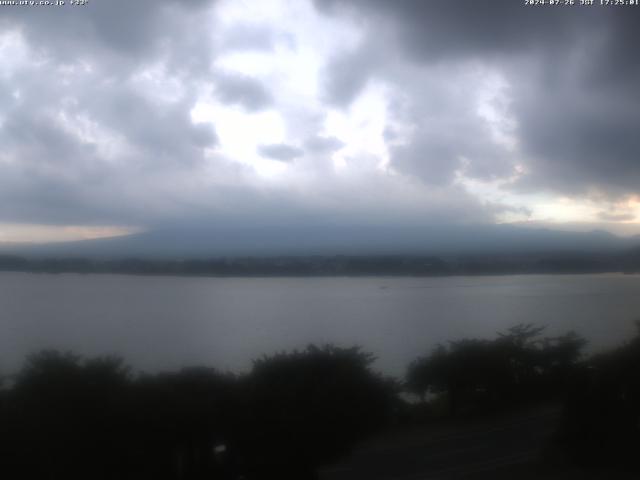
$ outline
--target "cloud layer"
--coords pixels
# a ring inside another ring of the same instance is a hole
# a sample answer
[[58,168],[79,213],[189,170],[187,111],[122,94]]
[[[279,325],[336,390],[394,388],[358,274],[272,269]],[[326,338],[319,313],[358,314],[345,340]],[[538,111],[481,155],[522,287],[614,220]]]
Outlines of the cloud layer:
[[121,225],[151,229],[178,222],[275,223],[373,223],[377,224],[484,223],[509,218],[554,221],[573,203],[572,221],[615,223],[635,221],[640,174],[639,97],[640,65],[637,52],[639,10],[596,7],[533,8],[511,1],[342,0],[238,2],[228,0],[99,1],[84,8],[1,8],[0,17],[0,224]]
[[[635,127],[640,119],[638,83],[640,79],[640,57],[634,46],[640,38],[640,8],[619,9],[595,7],[537,8],[508,0],[488,1],[466,0],[453,2],[439,1],[400,0],[396,2],[355,0],[315,0],[320,9],[335,16],[364,16],[370,20],[369,37],[363,41],[364,48],[347,58],[335,62],[331,74],[331,98],[347,103],[367,81],[376,76],[389,76],[390,59],[402,57],[400,64],[414,63],[428,69],[430,80],[440,72],[454,82],[458,69],[483,69],[501,76],[506,86],[504,94],[508,102],[502,115],[512,118],[515,127],[513,133],[519,147],[511,156],[515,161],[525,163],[529,174],[518,183],[522,188],[549,189],[568,194],[586,194],[594,190],[606,195],[636,194],[640,171],[637,160],[640,143]],[[440,111],[426,104],[420,113],[423,118],[429,115],[462,119],[456,132],[462,142],[455,142],[428,128],[415,145],[422,153],[434,148],[429,158],[439,158],[449,166],[452,153],[466,157],[490,158],[492,166],[502,168],[504,159],[500,152],[487,148],[480,139],[488,136],[477,119],[460,111],[455,99],[463,99],[456,91],[448,102],[428,83],[422,83],[423,92],[412,91],[411,101],[423,102],[434,90],[445,103]],[[400,149],[399,165],[406,165],[410,153]],[[465,90],[474,90],[474,78],[465,80]],[[380,31],[386,32],[386,42],[376,42]],[[486,172],[492,168],[485,165],[480,168]],[[407,86],[403,78],[398,86]]]

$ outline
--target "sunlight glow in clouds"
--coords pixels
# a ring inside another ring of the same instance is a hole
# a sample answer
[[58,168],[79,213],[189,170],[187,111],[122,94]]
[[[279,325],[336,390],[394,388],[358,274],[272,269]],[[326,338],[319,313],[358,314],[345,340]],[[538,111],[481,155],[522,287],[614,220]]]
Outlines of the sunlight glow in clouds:
[[64,242],[68,241],[85,240],[123,236],[141,232],[141,228],[131,227],[122,227],[118,226],[114,227],[104,226],[97,227],[83,226],[58,226],[36,225],[12,224],[1,223],[0,226],[0,242],[16,243]]
[[371,85],[364,91],[346,111],[334,109],[329,110],[326,118],[324,131],[328,135],[335,136],[345,142],[346,146],[340,151],[335,160],[337,166],[344,166],[353,158],[360,156],[372,156],[378,159],[378,167],[385,167],[389,161],[387,148],[383,138],[384,131],[386,124],[386,112],[387,102],[385,89],[380,85]]
[[381,165],[388,163],[388,155],[382,136],[385,125],[386,98],[383,87],[373,87],[362,93],[354,104],[345,110],[324,107],[321,102],[322,92],[319,83],[322,70],[337,49],[356,45],[361,36],[353,25],[330,23],[316,13],[307,2],[270,1],[255,3],[225,2],[220,6],[219,16],[225,28],[231,30],[238,24],[266,25],[279,31],[272,49],[256,47],[257,51],[234,51],[220,56],[215,63],[215,67],[226,73],[239,74],[268,85],[276,101],[270,108],[247,112],[237,106],[229,107],[216,102],[215,98],[200,98],[190,113],[193,122],[209,122],[214,125],[220,140],[219,153],[228,158],[250,166],[264,179],[272,179],[297,166],[263,158],[257,153],[260,145],[285,144],[300,147],[304,140],[296,130],[296,125],[288,125],[281,112],[305,109],[312,114],[325,117],[318,134],[338,138],[346,144],[339,153],[332,156],[333,165],[339,169],[358,156],[377,156]]

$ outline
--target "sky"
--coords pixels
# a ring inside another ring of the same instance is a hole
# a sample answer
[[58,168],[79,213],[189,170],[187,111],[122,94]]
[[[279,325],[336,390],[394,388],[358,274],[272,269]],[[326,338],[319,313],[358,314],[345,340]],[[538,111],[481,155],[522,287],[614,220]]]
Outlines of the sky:
[[0,242],[41,242],[96,238],[185,225],[227,226],[260,225],[373,225],[377,226],[510,223],[573,230],[603,229],[623,235],[640,234],[640,21],[640,6],[532,6],[518,0],[138,0],[89,0],[86,5],[0,5]]

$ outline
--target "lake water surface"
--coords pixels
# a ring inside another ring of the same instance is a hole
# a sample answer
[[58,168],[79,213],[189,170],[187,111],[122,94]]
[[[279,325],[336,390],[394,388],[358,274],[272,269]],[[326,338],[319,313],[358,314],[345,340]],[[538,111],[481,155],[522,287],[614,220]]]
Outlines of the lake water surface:
[[611,274],[591,275],[544,275],[406,278],[387,277],[347,278],[206,278],[103,275],[0,273],[0,372],[10,372],[18,368],[27,353],[43,348],[69,349],[87,355],[114,353],[121,355],[134,367],[145,370],[171,369],[190,364],[205,364],[225,370],[242,371],[250,368],[251,360],[265,353],[330,342],[345,346],[359,344],[379,357],[375,367],[384,372],[401,376],[411,359],[430,350],[436,343],[467,336],[488,337],[520,322],[547,325],[548,335],[574,330],[591,340],[590,348],[596,350],[617,344],[635,333],[634,319],[640,318],[640,276]]

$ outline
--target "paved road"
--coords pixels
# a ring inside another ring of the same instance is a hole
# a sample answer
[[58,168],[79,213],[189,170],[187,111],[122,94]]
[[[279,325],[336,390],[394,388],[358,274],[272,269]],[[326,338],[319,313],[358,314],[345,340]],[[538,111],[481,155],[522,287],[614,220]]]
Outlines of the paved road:
[[534,478],[526,473],[534,470],[542,449],[546,447],[555,429],[560,410],[556,407],[545,407],[531,411],[515,413],[495,419],[479,421],[463,424],[435,427],[386,435],[361,446],[348,461],[323,470],[320,474],[321,480],[429,480],[461,479]]

